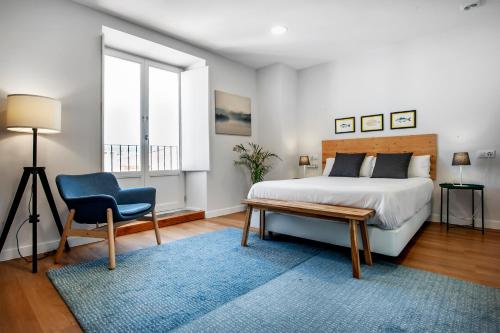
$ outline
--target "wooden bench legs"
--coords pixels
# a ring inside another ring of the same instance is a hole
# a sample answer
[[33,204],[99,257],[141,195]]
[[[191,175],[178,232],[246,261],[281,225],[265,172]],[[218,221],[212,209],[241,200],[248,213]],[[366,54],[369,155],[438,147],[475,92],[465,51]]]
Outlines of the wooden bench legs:
[[[245,223],[244,223],[242,240],[241,241],[241,246],[247,246],[247,243],[249,231],[251,220],[253,208],[249,206],[248,205],[246,212]],[[265,211],[264,209],[260,209],[259,215],[260,219],[259,234],[260,239],[264,239],[265,237]]]
[[245,223],[243,229],[243,233],[241,242],[241,246],[247,246],[248,235],[249,231],[252,214],[253,209],[251,206],[247,206],[246,212]]
[[367,232],[366,222],[362,221],[363,222],[359,222],[361,230],[361,234],[362,238],[364,253],[365,264],[369,265],[373,265],[371,253],[371,249]]
[[364,258],[367,265],[372,265],[372,261],[371,252],[369,241],[367,233],[366,223],[363,221],[350,220],[349,223],[351,246],[352,268],[353,273],[353,277],[359,279],[361,275],[360,263],[358,243],[358,233],[357,228],[359,223],[360,226],[363,245]]
[[[363,247],[364,258],[366,265],[372,265],[371,251],[367,232],[366,221],[349,220],[349,229],[351,245],[352,269],[353,277],[359,279],[361,275],[358,241],[358,224],[360,229]],[[241,243],[241,246],[247,246],[248,237],[252,215],[253,207],[248,205],[246,210],[246,214]],[[259,234],[261,239],[264,239],[265,235],[265,209],[260,208],[260,226]]]
[[360,267],[359,255],[358,244],[358,237],[357,226],[358,222],[355,220],[351,220],[350,219],[349,224],[351,247],[352,272],[352,273],[355,278],[359,279],[361,270]]
[[259,235],[261,240],[264,240],[265,236],[265,217],[266,219],[265,211],[264,209],[260,209],[260,216]]

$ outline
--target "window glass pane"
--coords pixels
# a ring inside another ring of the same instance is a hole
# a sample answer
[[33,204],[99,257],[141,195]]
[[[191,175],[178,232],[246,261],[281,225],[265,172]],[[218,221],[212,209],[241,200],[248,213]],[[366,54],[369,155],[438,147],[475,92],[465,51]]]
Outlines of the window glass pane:
[[114,172],[141,171],[141,154],[140,150],[141,136],[141,81],[141,64],[110,56],[105,56],[104,63],[104,149],[104,170]]
[[179,148],[179,74],[154,67],[149,67],[149,156],[149,169],[153,171],[158,170],[179,170],[179,165],[178,158]]

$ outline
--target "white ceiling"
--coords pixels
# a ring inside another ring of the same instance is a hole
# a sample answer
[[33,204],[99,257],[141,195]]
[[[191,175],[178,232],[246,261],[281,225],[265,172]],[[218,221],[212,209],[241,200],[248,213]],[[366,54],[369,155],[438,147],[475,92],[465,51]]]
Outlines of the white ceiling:
[[[437,33],[460,26],[480,23],[487,20],[500,19],[500,0],[482,0],[482,6],[467,12],[459,10],[460,4],[472,1],[470,0],[271,0],[74,0],[74,1],[128,20],[213,51],[241,63],[257,68],[278,62],[286,64],[298,69],[303,68],[353,54],[360,51],[371,49],[433,33]],[[281,24],[288,27],[288,33],[281,36],[270,35],[269,28],[275,24]]]

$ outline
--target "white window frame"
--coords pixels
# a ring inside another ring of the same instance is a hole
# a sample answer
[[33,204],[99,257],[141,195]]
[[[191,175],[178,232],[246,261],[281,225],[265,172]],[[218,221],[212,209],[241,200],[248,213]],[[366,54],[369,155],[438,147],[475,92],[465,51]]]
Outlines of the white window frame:
[[[176,176],[180,175],[182,169],[181,162],[181,113],[180,74],[183,70],[180,68],[122,51],[103,46],[102,77],[102,109],[101,113],[102,117],[101,140],[101,170],[105,171],[104,150],[104,133],[105,129],[104,118],[104,106],[105,90],[104,86],[105,72],[105,65],[104,56],[110,56],[137,63],[141,65],[140,76],[141,102],[140,108],[141,126],[140,130],[141,144],[141,171],[130,171],[112,172],[117,179],[149,177]],[[178,77],[179,100],[178,117],[179,121],[178,170],[149,170],[149,89],[149,67],[158,68],[179,74]]]

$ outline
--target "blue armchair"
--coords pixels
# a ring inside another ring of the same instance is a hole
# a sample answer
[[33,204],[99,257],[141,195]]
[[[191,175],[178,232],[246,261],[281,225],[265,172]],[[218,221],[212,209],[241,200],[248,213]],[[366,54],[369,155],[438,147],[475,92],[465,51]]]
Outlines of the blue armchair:
[[[135,220],[151,213],[154,228],[158,245],[162,243],[155,211],[155,200],[156,190],[152,188],[121,189],[114,175],[110,173],[93,173],[84,175],[60,175],[56,177],[57,187],[62,198],[68,207],[69,213],[55,258],[55,263],[59,262],[68,236],[93,237],[108,239],[109,251],[109,270],[116,267],[114,241],[116,234],[117,222],[126,222]],[[107,228],[99,227],[91,230],[81,229],[72,230],[72,221],[83,224],[107,223]]]

